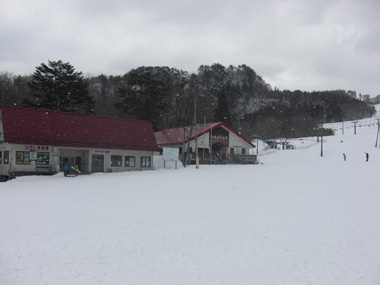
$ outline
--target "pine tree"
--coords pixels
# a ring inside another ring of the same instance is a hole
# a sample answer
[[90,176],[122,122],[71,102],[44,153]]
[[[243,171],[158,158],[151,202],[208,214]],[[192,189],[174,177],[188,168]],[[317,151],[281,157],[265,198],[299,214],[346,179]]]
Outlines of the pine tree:
[[218,103],[217,108],[215,112],[215,122],[223,122],[229,126],[232,127],[232,117],[229,110],[229,106],[228,105],[226,92],[222,91],[218,94]]
[[68,63],[64,63],[60,60],[58,61],[48,61],[48,66],[44,63],[37,67],[32,77],[32,81],[28,84],[30,89],[30,94],[33,99],[24,99],[23,106],[40,109],[45,109],[68,112],[93,113],[94,102],[93,97],[89,95],[88,88],[88,83],[84,79],[81,72],[76,72],[73,66]]
[[166,107],[165,100],[169,93],[169,87],[163,82],[154,78],[151,73],[148,72],[141,74],[132,69],[127,75],[127,81],[125,86],[121,87],[118,91],[121,101],[114,105],[121,110],[122,116],[142,120],[151,121],[155,129],[161,127],[162,115],[165,111]]

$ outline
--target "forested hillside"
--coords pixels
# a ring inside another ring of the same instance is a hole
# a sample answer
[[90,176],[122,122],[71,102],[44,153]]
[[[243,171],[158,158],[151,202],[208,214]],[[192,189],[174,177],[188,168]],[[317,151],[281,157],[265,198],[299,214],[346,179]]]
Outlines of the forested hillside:
[[[194,110],[196,105],[197,123],[223,121],[249,138],[254,134],[263,138],[284,137],[293,137],[315,135],[318,124],[344,120],[354,120],[370,116],[376,112],[373,107],[356,98],[356,92],[341,90],[306,92],[274,89],[268,84],[251,68],[245,65],[225,67],[219,64],[200,66],[197,72],[192,74],[185,71],[167,67],[140,67],[118,76],[110,76],[102,75],[84,78],[80,73],[75,73],[74,68],[67,66],[78,78],[82,88],[86,87],[85,99],[76,97],[71,99],[84,105],[80,108],[70,110],[77,112],[83,112],[106,116],[132,118],[152,121],[155,130],[189,125],[194,122]],[[10,73],[0,73],[0,105],[15,105],[42,108],[40,93],[36,92],[36,84],[42,84],[41,73],[37,74],[40,66],[32,76],[15,76]],[[51,66],[42,76],[54,79],[48,92],[54,92],[56,81],[59,76],[60,69],[53,70],[55,66],[67,63],[48,61]],[[64,90],[60,81],[60,94],[55,101],[62,107],[62,103],[76,105],[70,102],[73,91]]]

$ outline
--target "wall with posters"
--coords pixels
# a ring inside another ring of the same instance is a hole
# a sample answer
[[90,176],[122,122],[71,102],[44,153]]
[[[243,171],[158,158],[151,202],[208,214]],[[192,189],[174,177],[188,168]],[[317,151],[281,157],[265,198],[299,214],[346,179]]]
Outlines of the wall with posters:
[[68,162],[70,166],[77,164],[81,172],[89,173],[94,172],[117,172],[137,170],[153,170],[153,151],[118,150],[108,149],[90,149],[80,148],[58,147],[42,145],[25,145],[2,143],[0,146],[0,176],[6,176],[34,174],[54,174],[63,171],[63,166]]

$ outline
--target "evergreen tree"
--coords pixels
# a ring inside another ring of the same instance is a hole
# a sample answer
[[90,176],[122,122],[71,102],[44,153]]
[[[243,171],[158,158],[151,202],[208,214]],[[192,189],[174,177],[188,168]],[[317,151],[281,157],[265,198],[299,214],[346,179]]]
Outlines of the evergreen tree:
[[61,60],[57,61],[48,61],[48,64],[43,63],[37,67],[32,77],[32,81],[28,83],[32,99],[24,99],[24,106],[39,109],[45,109],[68,112],[93,113],[94,99],[88,94],[88,83],[84,79],[81,72],[76,72],[73,66],[68,63],[64,63]]
[[232,127],[232,117],[229,111],[228,103],[227,100],[227,96],[225,91],[221,91],[218,95],[218,100],[217,107],[215,113],[215,122],[222,122],[226,124],[231,127]]
[[23,99],[28,97],[28,86],[27,81],[28,83],[29,78],[25,76],[19,76],[21,75],[16,76],[7,72],[3,72],[5,73],[0,73],[0,105],[21,105]]
[[155,129],[162,127],[162,122],[163,114],[166,108],[165,99],[169,94],[169,90],[166,84],[159,80],[154,79],[151,73],[148,72],[141,74],[132,69],[127,75],[127,81],[125,85],[118,90],[121,101],[114,105],[121,110],[123,116],[124,116],[141,120],[151,121]]

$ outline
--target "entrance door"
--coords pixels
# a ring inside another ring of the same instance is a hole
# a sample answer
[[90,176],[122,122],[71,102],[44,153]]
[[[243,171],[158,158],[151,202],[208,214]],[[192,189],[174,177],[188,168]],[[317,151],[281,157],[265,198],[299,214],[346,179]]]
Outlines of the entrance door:
[[63,171],[63,167],[67,164],[65,163],[69,163],[69,167],[74,166],[74,164],[77,164],[80,171],[81,169],[82,171],[81,166],[81,157],[62,157],[61,155],[60,160],[60,170]]
[[63,171],[63,169],[67,162],[69,165],[70,166],[74,165],[74,158],[72,157],[60,157],[60,171]]
[[92,172],[104,172],[104,156],[102,155],[93,155],[92,158]]
[[81,157],[75,157],[75,163],[78,167],[79,170],[82,171],[82,161]]

